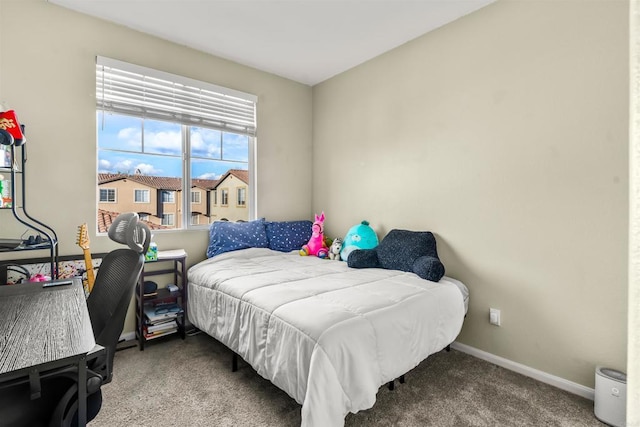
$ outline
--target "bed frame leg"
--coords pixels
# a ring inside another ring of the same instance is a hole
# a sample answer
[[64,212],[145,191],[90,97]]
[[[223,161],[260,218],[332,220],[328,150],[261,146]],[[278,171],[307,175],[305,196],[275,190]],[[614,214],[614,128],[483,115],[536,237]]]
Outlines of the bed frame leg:
[[449,352],[451,351],[451,346],[449,345],[447,345],[445,349],[448,353]]
[[403,375],[402,374],[399,378],[399,382],[402,384],[406,383],[405,382],[405,376]]
[[388,383],[388,389],[391,391],[393,391],[395,387],[394,382],[394,380],[393,380]]
[[232,372],[236,372],[238,369],[238,355],[235,353],[233,353],[232,360]]

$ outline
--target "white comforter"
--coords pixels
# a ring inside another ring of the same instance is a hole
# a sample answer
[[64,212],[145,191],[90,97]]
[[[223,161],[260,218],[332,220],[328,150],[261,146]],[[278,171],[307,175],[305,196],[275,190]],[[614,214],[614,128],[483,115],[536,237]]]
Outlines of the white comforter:
[[283,253],[265,249],[253,248],[222,254],[193,266],[188,273],[188,314],[192,323],[226,345],[254,367],[258,373],[286,392],[302,406],[302,426],[343,426],[345,414],[373,407],[379,387],[412,369],[429,355],[442,349],[453,341],[460,331],[465,313],[466,288],[460,282],[444,279],[437,283],[424,280],[411,273],[378,269],[351,269],[343,262],[300,256],[296,253]]

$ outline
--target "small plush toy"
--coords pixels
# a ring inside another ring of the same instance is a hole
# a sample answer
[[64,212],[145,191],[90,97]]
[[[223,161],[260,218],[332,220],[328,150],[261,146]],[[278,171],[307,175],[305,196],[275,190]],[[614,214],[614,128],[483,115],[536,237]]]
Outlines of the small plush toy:
[[342,261],[347,261],[349,254],[356,249],[372,249],[378,245],[378,238],[374,230],[369,225],[368,221],[365,220],[360,223],[350,228],[344,239],[342,248],[340,253]]
[[424,279],[436,282],[442,278],[445,272],[444,266],[438,257],[435,238],[431,232],[422,232],[394,229],[387,234],[376,248],[369,250],[354,250],[349,257],[348,266],[354,268],[380,268],[412,272]]
[[308,243],[301,248],[299,252],[301,256],[306,256],[313,255],[322,258],[326,258],[328,255],[328,249],[324,241],[323,230],[323,225],[325,218],[324,212],[319,216],[315,213],[315,220],[312,226],[312,235]]
[[330,260],[336,260],[340,261],[340,250],[341,252],[343,242],[341,238],[337,237],[333,240],[333,241],[329,249],[329,253],[328,255]]

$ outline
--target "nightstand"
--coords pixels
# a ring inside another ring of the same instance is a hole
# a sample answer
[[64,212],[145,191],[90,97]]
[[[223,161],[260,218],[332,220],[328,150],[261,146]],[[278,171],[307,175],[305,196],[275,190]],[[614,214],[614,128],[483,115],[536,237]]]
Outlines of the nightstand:
[[[186,252],[182,249],[158,251],[158,260],[146,261],[139,279],[139,284],[136,294],[136,338],[142,351],[147,341],[179,333],[182,339],[185,339],[185,326],[187,313]],[[173,283],[179,288],[172,293],[166,287],[158,288],[153,294],[144,295],[144,283],[150,276],[173,274]]]

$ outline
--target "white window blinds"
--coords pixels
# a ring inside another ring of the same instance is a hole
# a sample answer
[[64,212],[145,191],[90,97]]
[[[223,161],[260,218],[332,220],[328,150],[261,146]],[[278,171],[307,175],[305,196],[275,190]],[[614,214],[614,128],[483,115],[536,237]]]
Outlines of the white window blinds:
[[109,112],[180,123],[193,126],[200,126],[254,136],[256,132],[256,96],[207,83],[103,57],[97,57],[96,66],[96,92],[97,108]]

